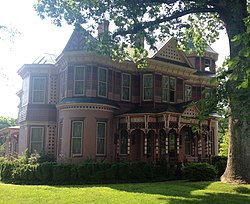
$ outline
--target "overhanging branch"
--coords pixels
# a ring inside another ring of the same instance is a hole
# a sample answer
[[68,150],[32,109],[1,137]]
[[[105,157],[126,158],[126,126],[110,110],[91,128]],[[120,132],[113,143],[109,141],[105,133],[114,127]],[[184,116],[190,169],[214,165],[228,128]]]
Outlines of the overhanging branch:
[[153,26],[156,25],[176,19],[184,16],[189,14],[196,13],[213,13],[217,12],[217,9],[213,8],[205,7],[194,7],[196,8],[192,8],[179,12],[172,13],[174,14],[170,16],[166,16],[162,18],[159,18],[153,21],[144,22],[136,24],[135,26],[131,28],[132,29],[118,31],[113,34],[113,38],[114,38],[119,35],[122,36],[124,36],[128,34],[135,34],[139,32],[140,31]]

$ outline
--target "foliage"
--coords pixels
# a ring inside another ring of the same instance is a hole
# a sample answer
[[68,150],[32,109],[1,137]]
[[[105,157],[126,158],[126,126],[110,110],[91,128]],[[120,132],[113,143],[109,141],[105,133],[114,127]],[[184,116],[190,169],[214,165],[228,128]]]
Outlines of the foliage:
[[[0,169],[1,181],[5,182],[9,182],[27,184],[72,184],[95,183],[103,183],[126,182],[142,182],[155,180],[166,180],[178,178],[173,174],[169,174],[170,170],[169,164],[163,167],[159,166],[150,165],[144,162],[101,163],[97,163],[91,162],[92,163],[74,164],[59,164],[52,162],[48,162],[32,164],[28,164],[15,162],[4,161],[0,163]],[[159,171],[159,169],[163,169],[166,171]]]
[[212,159],[212,164],[215,168],[217,172],[217,177],[220,178],[223,174],[226,168],[227,162],[227,157],[225,156],[214,156]]
[[[164,3],[160,1],[130,1],[111,1],[101,0],[97,1],[93,0],[85,1],[72,1],[36,0],[35,8],[41,18],[51,17],[54,24],[61,26],[62,20],[66,20],[67,24],[84,25],[88,32],[93,35],[96,32],[98,24],[108,20],[114,25],[112,32],[107,32],[99,36],[100,42],[94,43],[90,46],[92,50],[93,47],[102,53],[105,53],[115,59],[123,60],[128,58],[132,60],[140,66],[146,66],[144,59],[148,53],[140,39],[146,42],[149,48],[155,51],[157,49],[156,44],[165,41],[167,37],[174,36],[177,38],[181,48],[193,51],[193,47],[188,46],[191,38],[197,52],[202,53],[208,44],[214,42],[217,38],[220,30],[223,28],[222,23],[215,12],[215,9],[207,5],[203,1],[197,4],[187,1],[173,1],[169,3]],[[131,48],[128,53],[127,48]],[[185,18],[180,18],[184,16],[188,16]]]
[[215,180],[216,176],[216,171],[215,167],[207,163],[188,163],[190,164],[186,164],[186,165],[184,168],[184,173],[187,179],[191,180],[192,181],[208,181]]
[[15,126],[16,124],[16,119],[12,117],[6,116],[0,116],[0,129],[12,126]]
[[227,132],[223,135],[222,142],[220,144],[219,155],[222,156],[226,157],[228,156],[228,152],[229,140],[228,132]]

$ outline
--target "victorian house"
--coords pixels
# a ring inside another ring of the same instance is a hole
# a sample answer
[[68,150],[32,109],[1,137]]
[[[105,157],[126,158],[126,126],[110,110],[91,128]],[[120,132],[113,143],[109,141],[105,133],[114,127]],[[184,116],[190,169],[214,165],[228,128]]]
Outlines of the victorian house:
[[[37,60],[32,64],[26,64],[21,67],[18,72],[23,81],[22,89],[18,94],[20,98],[19,113],[20,136],[18,142],[18,151],[20,155],[27,147],[31,153],[35,151],[54,155],[58,161],[79,163],[89,159],[100,161],[117,161],[126,160],[130,161],[139,160],[153,162],[160,160],[185,162],[209,160],[212,156],[218,153],[217,137],[218,127],[217,118],[212,115],[204,121],[199,121],[197,117],[200,111],[195,102],[206,96],[205,90],[211,88],[210,80],[215,71],[215,62],[219,55],[209,47],[204,56],[197,56],[195,52],[188,55],[177,49],[174,39],[168,40],[157,52],[147,59],[147,67],[139,70],[134,63],[128,60],[121,63],[116,62],[105,56],[100,55],[95,52],[90,52],[85,49],[86,41],[88,37],[83,28],[77,27],[74,31],[61,54],[56,58],[51,55],[45,55]],[[198,131],[193,131],[192,126],[198,127]]]

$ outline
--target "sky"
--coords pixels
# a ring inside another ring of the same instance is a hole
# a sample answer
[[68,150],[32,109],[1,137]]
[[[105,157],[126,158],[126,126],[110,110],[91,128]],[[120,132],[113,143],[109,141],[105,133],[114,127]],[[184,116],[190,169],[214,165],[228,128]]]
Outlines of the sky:
[[[50,19],[43,20],[38,17],[36,12],[33,7],[34,0],[0,0],[0,25],[5,25],[15,29],[21,34],[17,34],[12,40],[7,35],[0,31],[0,116],[9,116],[17,118],[18,114],[18,109],[19,99],[16,94],[22,87],[21,78],[17,73],[18,69],[20,69],[23,64],[29,64],[35,61],[38,57],[44,53],[47,53],[59,55],[62,51],[73,31],[73,27],[65,24],[62,25],[62,27],[58,27],[52,24]],[[215,51],[219,53],[219,60],[216,62],[219,67],[229,52],[228,44],[228,40],[224,31],[223,31],[218,41],[211,46]]]

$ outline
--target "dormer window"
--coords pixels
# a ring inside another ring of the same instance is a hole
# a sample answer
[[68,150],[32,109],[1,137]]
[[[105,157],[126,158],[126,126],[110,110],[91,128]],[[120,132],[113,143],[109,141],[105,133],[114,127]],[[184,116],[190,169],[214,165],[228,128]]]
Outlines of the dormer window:
[[204,58],[204,68],[205,66],[204,70],[210,72],[212,71],[212,63],[211,59],[207,58]]

